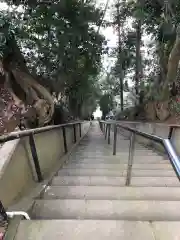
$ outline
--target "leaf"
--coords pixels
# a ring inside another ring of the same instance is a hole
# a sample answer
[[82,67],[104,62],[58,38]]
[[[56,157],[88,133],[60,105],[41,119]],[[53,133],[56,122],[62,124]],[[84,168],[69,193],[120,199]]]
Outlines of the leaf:
[[5,22],[1,17],[0,19],[0,27],[3,27],[5,23]]
[[139,20],[144,20],[144,19],[146,16],[145,12],[142,10],[144,9],[138,8],[134,11],[133,16],[133,17]]

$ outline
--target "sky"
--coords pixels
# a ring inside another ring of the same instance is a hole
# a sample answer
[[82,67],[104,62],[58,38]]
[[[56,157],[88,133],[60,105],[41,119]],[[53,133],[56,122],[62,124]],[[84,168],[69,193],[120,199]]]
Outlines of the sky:
[[[118,42],[117,36],[113,28],[111,27],[106,27],[105,29],[103,28],[100,29],[100,31],[105,37],[108,42],[107,46],[110,48],[113,48],[117,46],[117,40]],[[109,57],[106,55],[105,57],[104,55],[103,66],[107,71],[111,69],[111,68],[114,64],[114,59]],[[108,20],[111,21],[112,19],[112,15],[110,7],[114,2],[114,0],[109,0],[109,7],[106,12],[104,19],[108,21]],[[107,1],[108,0],[96,0],[97,4],[97,6],[104,5],[104,8]]]
[[6,9],[7,5],[4,3],[0,2],[0,9]]
[[[106,29],[102,28],[100,30],[101,32],[105,37],[108,42],[107,46],[110,48],[113,48],[117,46],[117,37],[112,27],[107,27]],[[114,59],[109,57],[106,55],[105,54],[103,61],[103,68],[108,72],[109,72],[111,68],[114,64]],[[112,20],[112,16],[111,11],[110,9],[107,9],[104,20]],[[101,113],[99,106],[94,113],[94,116],[95,118],[103,116],[102,115],[102,111]],[[107,0],[97,0],[97,6],[101,5],[102,4],[103,4],[105,8],[105,5]],[[111,6],[114,2],[113,0],[109,0],[109,6]]]
[[[117,46],[118,41],[117,32],[116,34],[112,27],[107,27],[106,29],[102,28],[101,29],[101,33],[105,36],[107,41],[108,41],[108,46],[109,48],[113,48]],[[151,36],[152,35],[144,35],[142,38],[144,42],[144,47],[142,47],[141,51],[143,52],[143,56],[147,58],[151,57],[153,57],[149,55],[147,51],[147,45],[152,41]],[[103,61],[103,66],[105,70],[105,71],[110,72],[111,67],[114,65],[115,59],[111,58],[107,55],[105,55]],[[114,0],[109,0],[109,7],[111,7],[107,9],[105,16],[105,20],[112,20],[112,13],[111,6],[114,2]],[[98,6],[102,4],[105,5],[107,0],[97,0],[97,4]],[[99,108],[96,109],[95,115],[99,118],[102,114]],[[133,84],[131,80],[127,79],[128,81],[129,86]],[[131,21],[130,19],[127,23],[128,26],[131,27]],[[127,98],[128,94],[129,93],[124,93],[124,98]],[[120,103],[120,100],[119,96],[115,99]]]

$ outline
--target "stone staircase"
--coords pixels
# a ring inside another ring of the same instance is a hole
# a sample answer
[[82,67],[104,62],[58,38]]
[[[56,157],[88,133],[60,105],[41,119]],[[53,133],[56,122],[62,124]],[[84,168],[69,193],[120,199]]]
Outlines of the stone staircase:
[[71,155],[67,164],[59,171],[45,191],[39,199],[35,199],[34,205],[31,213],[32,221],[21,221],[16,234],[15,240],[21,240],[25,239],[29,240],[70,239],[78,240],[93,239],[98,239],[157,240],[180,240],[180,184],[168,160],[152,151],[136,144],[135,149],[134,161],[131,176],[130,186],[125,186],[127,174],[127,169],[129,146],[129,140],[124,139],[122,136],[118,136],[117,152],[117,156],[112,156],[112,147],[106,143],[98,125],[94,123],[89,135],[84,138],[75,152]]

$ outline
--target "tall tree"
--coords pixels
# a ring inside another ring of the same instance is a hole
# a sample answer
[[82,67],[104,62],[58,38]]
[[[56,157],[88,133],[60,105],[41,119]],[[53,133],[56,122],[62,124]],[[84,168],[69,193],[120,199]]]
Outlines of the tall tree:
[[[103,12],[99,9],[95,8],[95,3],[91,1],[85,1],[73,0],[44,2],[38,1],[15,1],[5,0],[9,7],[10,11],[2,11],[1,16],[5,22],[7,27],[2,26],[0,30],[2,36],[1,40],[5,39],[5,48],[1,49],[2,56],[3,68],[10,78],[10,82],[12,83],[11,94],[16,97],[17,102],[21,100],[25,106],[32,105],[42,118],[48,118],[47,121],[42,120],[42,124],[49,121],[53,112],[53,104],[51,96],[47,89],[51,92],[61,93],[62,99],[66,99],[70,108],[71,113],[75,116],[81,117],[81,110],[87,98],[92,99],[94,93],[90,94],[92,90],[96,92],[96,86],[97,76],[101,69],[101,56],[104,51],[104,37],[94,29],[100,24]],[[22,10],[15,10],[14,4]],[[38,92],[43,89],[43,95]],[[87,104],[92,104],[92,101],[87,101]]]
[[102,112],[102,118],[105,119],[106,115],[113,109],[114,103],[114,99],[112,95],[108,93],[104,93],[101,97],[99,101],[99,105]]
[[124,35],[123,30],[122,24],[120,16],[120,0],[118,0],[116,5],[117,11],[117,24],[118,28],[117,26],[118,34],[118,57],[117,57],[119,72],[120,91],[121,105],[121,111],[123,111],[124,107],[124,99],[123,94],[124,96],[123,81],[123,70],[122,66],[123,60],[123,48],[122,50],[123,44],[121,38],[125,36],[120,36],[123,35]]
[[142,0],[137,0],[136,13],[136,46],[136,63],[135,80],[135,86],[136,94],[138,97],[139,93],[139,85],[142,74],[141,54],[141,47],[142,29]]

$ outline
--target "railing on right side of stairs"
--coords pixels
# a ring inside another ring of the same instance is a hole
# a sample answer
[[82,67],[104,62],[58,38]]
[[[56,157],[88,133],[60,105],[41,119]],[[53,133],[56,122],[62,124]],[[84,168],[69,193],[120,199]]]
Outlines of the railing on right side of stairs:
[[[133,162],[135,143],[135,136],[137,135],[153,141],[162,145],[164,149],[168,156],[170,162],[180,182],[180,159],[171,141],[170,137],[166,139],[161,137],[144,132],[137,130],[137,129],[126,126],[118,122],[114,121],[99,121],[100,127],[102,131],[105,135],[105,139],[108,139],[108,144],[110,144],[110,140],[111,128],[113,126],[114,133],[113,140],[113,155],[116,155],[117,139],[117,129],[119,128],[128,131],[130,134],[130,141],[129,150],[128,165],[126,183],[127,186],[131,185],[130,184],[131,174]],[[169,130],[172,131],[172,129]]]

